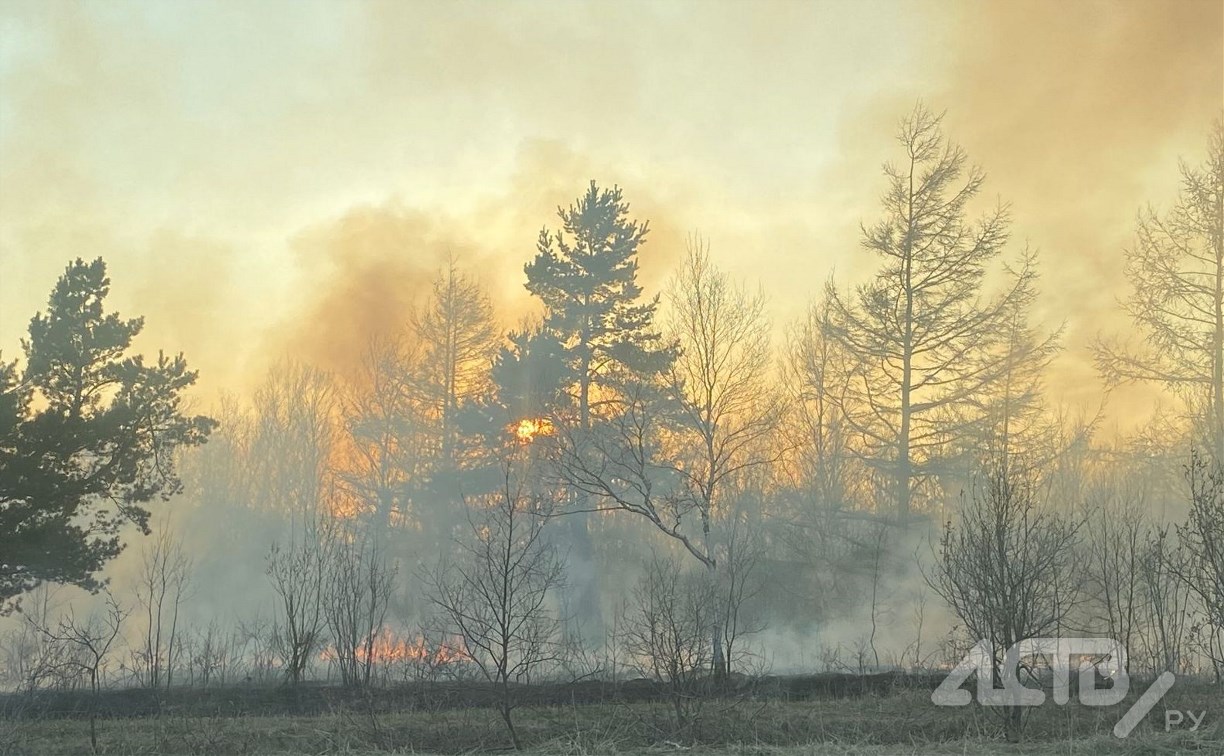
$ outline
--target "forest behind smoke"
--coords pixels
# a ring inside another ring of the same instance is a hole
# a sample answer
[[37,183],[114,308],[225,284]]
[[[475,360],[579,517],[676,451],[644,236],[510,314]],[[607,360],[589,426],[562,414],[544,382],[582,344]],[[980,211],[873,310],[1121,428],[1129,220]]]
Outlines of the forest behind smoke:
[[[415,292],[408,318],[372,334],[355,328],[341,334],[350,364],[285,356],[250,390],[206,405],[192,399],[191,354],[130,360],[142,322],[110,314],[106,260],[70,262],[16,357],[1,360],[0,584],[7,609],[0,635],[0,678],[10,691],[336,685],[362,690],[429,681],[484,681],[516,747],[516,684],[649,680],[666,693],[679,731],[697,719],[701,686],[798,673],[913,674],[949,669],[982,638],[1002,650],[1029,637],[1078,636],[1117,639],[1131,674],[1197,676],[1220,685],[1224,655],[1224,121],[1203,125],[1203,151],[1167,166],[1182,182],[1176,203],[1155,209],[1140,195],[1132,245],[1117,250],[1129,287],[1114,293],[1126,326],[1101,332],[1085,352],[1107,389],[1140,382],[1161,390],[1160,409],[1132,432],[1104,432],[1109,392],[1090,405],[1057,404],[1044,390],[1051,362],[1066,348],[1063,330],[1037,309],[1043,283],[1063,270],[1023,241],[1024,218],[932,110],[920,104],[897,122],[894,141],[881,143],[877,212],[860,220],[858,280],[833,273],[797,322],[774,323],[766,289],[719,266],[715,239],[693,230],[678,249],[656,250],[650,219],[636,212],[632,189],[593,180],[541,223],[534,253],[517,262],[534,311],[509,324],[480,265],[455,253]],[[639,280],[640,261],[659,253],[669,262],[654,291]],[[67,502],[55,517],[39,514],[43,501]],[[380,290],[353,289],[349,298],[380,297]],[[1019,714],[1003,726],[1018,738]]]

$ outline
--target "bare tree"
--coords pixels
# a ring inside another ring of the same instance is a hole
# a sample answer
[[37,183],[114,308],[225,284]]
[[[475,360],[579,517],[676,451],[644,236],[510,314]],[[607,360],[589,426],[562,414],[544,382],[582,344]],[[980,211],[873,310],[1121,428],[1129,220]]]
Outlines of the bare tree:
[[285,546],[275,541],[271,546],[267,558],[266,572],[279,599],[279,621],[276,628],[287,681],[294,686],[302,681],[321,645],[325,623],[324,606],[325,590],[332,550],[332,524],[329,515],[315,513]]
[[713,651],[708,629],[717,618],[713,610],[717,603],[708,573],[686,574],[678,561],[655,555],[634,589],[620,631],[626,652],[645,673],[667,687],[679,733],[694,724]]
[[[775,462],[780,446],[776,434],[784,411],[780,396],[768,382],[770,370],[769,322],[763,293],[740,288],[710,262],[707,243],[696,237],[690,239],[687,257],[667,290],[667,332],[681,349],[668,374],[668,390],[678,409],[671,442],[675,458],[669,463],[680,478],[700,520],[702,543],[708,559],[703,561],[717,582],[716,536],[711,529],[723,506],[723,490],[745,471]],[[712,645],[715,675],[727,673],[722,634],[726,624],[715,608]]]
[[1173,563],[1181,571],[1180,576],[1199,601],[1204,614],[1204,647],[1212,662],[1218,681],[1224,671],[1224,465],[1206,460],[1195,452],[1186,470],[1186,475],[1190,488],[1190,510],[1186,522],[1176,527],[1180,547],[1187,557],[1181,564]]
[[54,627],[44,626],[38,627],[50,644],[68,647],[72,651],[58,658],[60,664],[77,670],[88,676],[90,688],[90,744],[92,753],[98,753],[97,730],[98,698],[101,685],[101,674],[108,657],[120,636],[123,623],[129,612],[107,591],[104,612],[92,615],[84,621],[78,621],[71,609]]
[[[952,609],[974,641],[987,640],[993,647],[994,685],[1002,679],[1005,651],[1022,640],[1056,634],[1076,598],[1079,579],[1074,570],[1080,527],[1037,504],[1037,486],[1031,475],[1015,465],[1005,469],[998,464],[986,471],[963,504],[958,522],[946,524],[939,542],[934,568],[927,576],[928,584]],[[1014,704],[1002,707],[1006,737],[1013,741],[1020,739],[1022,709]]]
[[792,326],[789,342],[790,346],[782,364],[782,380],[790,400],[783,430],[788,437],[788,469],[791,485],[809,495],[811,504],[830,509],[843,509],[862,495],[863,476],[855,464],[855,456],[850,448],[851,433],[842,415],[851,376],[852,361],[833,336],[828,303],[810,306],[804,318]]
[[849,388],[845,415],[860,439],[864,458],[890,475],[895,485],[895,508],[903,522],[909,514],[916,485],[938,473],[949,443],[981,422],[969,401],[1030,355],[1014,351],[1002,360],[1011,322],[1035,285],[1030,256],[1026,255],[1001,294],[989,299],[982,292],[989,265],[1000,255],[1008,238],[1008,211],[1001,205],[975,224],[967,216],[969,204],[981,191],[985,176],[977,167],[968,167],[965,152],[942,137],[941,118],[919,105],[903,123],[898,138],[906,154],[901,164],[884,166],[890,187],[883,198],[884,220],[864,230],[863,247],[885,261],[871,282],[858,287],[851,299],[839,292],[831,280],[826,289],[833,337],[858,360]]
[[184,638],[183,651],[186,661],[189,679],[188,684],[193,686],[197,684],[205,689],[214,683],[225,685],[234,666],[239,661],[237,651],[239,634],[237,628],[229,632],[224,631],[218,621],[214,619],[205,626],[196,628]]
[[712,266],[706,244],[697,238],[690,241],[689,253],[667,291],[668,311],[666,321],[669,335],[681,348],[669,371],[669,389],[680,410],[680,446],[689,451],[677,467],[700,502],[703,531],[708,536],[710,520],[720,502],[721,489],[743,471],[773,462],[778,441],[773,437],[782,415],[782,401],[769,383],[771,361],[769,339],[771,324],[766,314],[764,293],[753,293],[733,283],[725,273]]
[[1180,576],[1188,574],[1187,553],[1176,546],[1167,528],[1155,533],[1144,550],[1141,568],[1141,574],[1147,615],[1142,639],[1146,657],[1151,661],[1154,671],[1182,672],[1186,663],[1193,602],[1191,587]]
[[1210,139],[1207,162],[1199,167],[1181,164],[1182,190],[1178,202],[1163,218],[1151,207],[1140,214],[1135,247],[1127,253],[1127,270],[1134,290],[1124,306],[1143,338],[1142,345],[1130,346],[1113,341],[1098,341],[1095,350],[1097,367],[1109,382],[1138,381],[1161,383],[1206,408],[1201,414],[1208,446],[1217,460],[1224,460],[1224,120],[1216,120]]
[[1030,278],[1029,284],[1011,292],[998,314],[996,339],[984,345],[979,358],[997,365],[995,377],[964,397],[962,413],[976,422],[961,430],[958,438],[951,439],[950,446],[960,450],[960,458],[970,466],[980,463],[983,456],[996,458],[1006,467],[1014,455],[1020,455],[1028,466],[1044,466],[1063,450],[1056,443],[1059,429],[1044,401],[1043,382],[1046,370],[1061,347],[1062,327],[1044,336],[1030,323],[1028,315],[1036,302],[1036,257],[1026,250],[1022,263],[1023,269]]
[[529,681],[549,664],[559,661],[562,648],[560,637],[561,625],[550,604],[563,584],[563,563],[554,546],[546,542],[544,528],[552,509],[547,498],[531,491],[524,476],[506,461],[500,489],[483,501],[471,500],[470,505],[481,512],[470,516],[470,535],[457,544],[459,552],[453,563],[440,565],[428,578],[430,598],[450,630],[461,639],[463,655],[478,668],[482,676],[500,690],[499,710],[515,749],[521,749],[522,744],[511,715],[517,704],[512,685]]
[[[1088,593],[1096,607],[1102,614],[1108,637],[1119,641],[1129,652],[1136,648],[1146,614],[1144,610],[1147,598],[1143,583],[1146,548],[1151,535],[1151,526],[1143,515],[1143,498],[1140,491],[1110,486],[1099,492],[1086,519],[1088,524],[1086,575],[1092,585]],[[1127,671],[1132,660],[1128,654]]]
[[256,614],[253,618],[239,621],[234,638],[234,655],[246,663],[246,681],[264,683],[272,680],[275,674],[284,674],[287,670],[287,665],[280,663],[284,652],[284,644],[281,633],[276,622],[265,618],[262,614]]
[[57,673],[62,666],[59,658],[64,649],[49,642],[43,628],[52,627],[52,613],[57,611],[59,603],[56,599],[58,588],[44,582],[24,596],[21,612],[24,620],[5,634],[0,644],[0,657],[3,661],[1,680],[13,689],[32,691],[57,682]]
[[256,508],[279,513],[300,523],[311,518],[331,485],[331,464],[338,437],[337,420],[338,400],[334,383],[330,375],[314,368],[286,361],[273,368],[265,381],[255,392],[252,425],[242,459],[247,466],[246,475],[250,485],[251,502]]
[[376,658],[375,647],[383,629],[394,587],[395,571],[373,537],[368,534],[340,532],[336,540],[324,577],[324,613],[332,640],[331,653],[345,685],[369,685]]
[[168,521],[163,523],[152,540],[146,541],[135,591],[136,603],[145,619],[144,633],[141,645],[133,654],[144,685],[149,688],[168,687],[172,686],[174,669],[179,652],[179,617],[183,602],[190,596],[192,577],[192,561],[183,550],[182,539],[172,531]]
[[376,336],[368,342],[358,379],[344,400],[344,440],[349,451],[347,466],[337,474],[363,508],[373,509],[373,518],[378,524],[376,533],[383,534],[409,516],[413,487],[423,469],[427,456],[422,413],[415,399],[411,376],[420,368],[420,355],[395,341]]
[[870,560],[870,601],[869,608],[870,630],[867,640],[867,646],[871,652],[874,670],[880,667],[879,651],[876,643],[881,619],[882,592],[884,588],[884,571],[887,552],[890,545],[889,538],[890,524],[886,518],[869,523],[874,532],[871,536],[869,556]]
[[722,626],[715,640],[722,642],[722,653],[728,674],[743,667],[750,654],[743,648],[748,637],[763,632],[767,625],[754,604],[764,587],[764,579],[761,573],[761,563],[766,551],[760,531],[747,524],[735,521],[728,526],[715,595],[715,607]]
[[256,490],[258,484],[255,461],[256,452],[252,445],[256,425],[252,411],[232,395],[222,395],[217,413],[218,427],[210,437],[209,442],[183,458],[184,494],[202,506],[253,506],[266,503],[258,500]]
[[501,342],[491,301],[480,282],[459,270],[455,259],[451,257],[434,282],[431,296],[422,309],[413,315],[411,330],[423,349],[420,371],[416,383],[437,430],[436,449],[442,464],[449,468],[455,466],[459,436],[457,421],[459,407],[464,400],[484,394],[490,381],[488,368]]

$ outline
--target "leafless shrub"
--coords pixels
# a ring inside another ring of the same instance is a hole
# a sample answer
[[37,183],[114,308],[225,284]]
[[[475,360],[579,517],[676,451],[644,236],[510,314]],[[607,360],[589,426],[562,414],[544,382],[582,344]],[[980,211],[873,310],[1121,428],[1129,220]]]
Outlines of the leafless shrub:
[[1145,631],[1141,637],[1143,655],[1151,663],[1153,671],[1185,672],[1190,661],[1188,650],[1190,624],[1189,620],[1193,598],[1189,585],[1178,576],[1185,573],[1187,556],[1177,545],[1167,529],[1162,529],[1153,536],[1143,551],[1141,565],[1142,587],[1146,612]]
[[229,632],[223,631],[217,621],[213,620],[206,626],[188,631],[184,636],[182,643],[182,652],[188,677],[187,685],[207,688],[212,684],[225,685],[235,665],[238,661],[236,652],[238,633],[236,629]]
[[[930,587],[951,607],[973,640],[988,640],[994,649],[993,663],[995,682],[1001,681],[1005,651],[1022,640],[1057,634],[1069,610],[1077,602],[1079,577],[1074,570],[1080,535],[1079,526],[1039,506],[1033,477],[1018,468],[999,465],[985,472],[961,507],[959,523],[947,522],[940,539],[934,568],[927,576]],[[1007,739],[1017,741],[1022,733],[1022,710],[1018,705],[1001,707]]]
[[333,547],[324,578],[324,615],[333,642],[328,650],[332,661],[339,670],[343,684],[350,686],[370,684],[372,671],[377,661],[376,648],[383,630],[394,585],[395,571],[372,537],[344,534]]
[[1202,620],[1198,625],[1203,652],[1210,658],[1218,682],[1224,672],[1224,465],[1207,460],[1196,452],[1186,470],[1186,476],[1190,486],[1190,510],[1186,522],[1176,527],[1179,543],[1186,556],[1185,560],[1171,565],[1188,588],[1196,597],[1203,612]]
[[[1144,518],[1142,492],[1111,487],[1097,493],[1098,498],[1088,516],[1086,575],[1089,586],[1090,604],[1098,616],[1094,618],[1108,637],[1118,641],[1129,650],[1137,647],[1137,641],[1142,634],[1147,596],[1143,588],[1143,574],[1145,551],[1151,526]],[[1126,668],[1129,673],[1132,660],[1128,655]]]
[[329,518],[318,512],[303,529],[299,539],[285,546],[273,542],[267,558],[267,574],[279,599],[279,620],[276,626],[275,636],[279,642],[287,681],[295,685],[302,681],[321,646],[325,624],[324,605],[325,589],[332,543]]
[[709,629],[714,619],[714,587],[706,575],[685,574],[677,561],[655,555],[633,591],[623,621],[622,637],[626,653],[644,674],[667,686],[678,734],[691,726],[699,714],[702,695],[707,684],[713,649]]
[[67,651],[61,644],[52,644],[41,628],[52,627],[52,616],[57,611],[56,590],[45,582],[25,596],[21,608],[23,621],[15,624],[0,641],[0,657],[3,661],[2,681],[19,691],[28,691],[46,687],[62,687],[65,682],[73,684],[81,678],[78,673],[63,674],[66,668],[58,658]]
[[441,565],[428,577],[430,598],[450,631],[460,639],[464,656],[477,668],[482,676],[500,689],[499,710],[516,750],[522,746],[511,715],[517,704],[510,685],[527,681],[561,658],[560,622],[549,606],[554,594],[563,584],[563,564],[554,547],[544,539],[544,528],[551,511],[543,497],[530,491],[508,464],[504,469],[503,484],[479,515],[470,516],[470,537],[458,543],[459,557],[450,564]]
[[141,684],[148,688],[169,687],[173,681],[173,672],[181,650],[179,646],[179,618],[182,605],[191,592],[192,561],[183,551],[182,540],[170,531],[168,524],[163,524],[154,538],[145,542],[140,570],[134,592],[137,607],[145,620],[140,646],[132,651],[134,666]]
[[281,673],[285,663],[280,653],[285,646],[281,639],[277,623],[257,615],[249,620],[240,621],[234,635],[234,647],[233,656],[246,666],[245,682],[265,683]]
[[624,612],[613,612],[610,625],[605,626],[602,639],[588,638],[580,618],[571,616],[564,619],[563,640],[565,648],[561,661],[561,671],[569,680],[598,679],[609,681],[621,680],[628,665],[625,658],[621,641],[621,624]]
[[68,652],[55,657],[55,664],[63,669],[78,672],[88,679],[91,694],[90,717],[90,743],[92,752],[98,753],[97,726],[98,696],[101,685],[101,673],[111,651],[120,636],[123,623],[129,613],[107,592],[105,612],[92,615],[83,621],[78,621],[71,609],[53,626],[39,626],[39,630],[50,644],[64,649]]

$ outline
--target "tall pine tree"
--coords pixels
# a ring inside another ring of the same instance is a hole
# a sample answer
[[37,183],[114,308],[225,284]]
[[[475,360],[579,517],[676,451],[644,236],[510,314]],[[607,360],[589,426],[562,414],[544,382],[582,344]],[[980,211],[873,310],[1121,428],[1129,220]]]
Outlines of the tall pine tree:
[[[568,375],[573,381],[566,389],[577,409],[577,430],[586,434],[599,419],[601,408],[614,403],[618,386],[635,379],[652,379],[665,373],[675,360],[677,348],[665,342],[653,324],[659,297],[644,301],[638,279],[637,253],[649,231],[648,223],[632,219],[620,188],[601,189],[592,180],[586,192],[568,208],[557,208],[561,229],[540,231],[536,257],[525,266],[528,291],[540,298],[546,308],[541,330],[558,345],[565,370],[546,372]],[[571,515],[570,576],[572,611],[599,625],[598,589],[585,502],[576,501]]]
[[601,190],[592,180],[586,193],[568,208],[558,208],[561,230],[541,230],[535,258],[525,267],[527,289],[547,306],[543,327],[561,343],[577,385],[573,389],[582,429],[590,428],[594,389],[615,384],[617,374],[656,375],[669,368],[676,350],[665,343],[653,324],[658,298],[640,302],[642,291],[637,281],[639,248],[649,232],[648,222],[637,222],[629,217],[629,207],[619,187]]

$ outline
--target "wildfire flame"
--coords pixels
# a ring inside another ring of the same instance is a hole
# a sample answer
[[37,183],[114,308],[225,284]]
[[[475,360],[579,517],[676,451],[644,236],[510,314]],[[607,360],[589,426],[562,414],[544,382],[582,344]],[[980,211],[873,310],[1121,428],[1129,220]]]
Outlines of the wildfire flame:
[[[462,654],[457,645],[444,642],[433,646],[423,636],[412,639],[400,637],[384,626],[374,637],[370,655],[374,665],[401,663],[424,663],[434,666],[438,666],[461,660]],[[323,660],[330,661],[336,658],[336,651],[333,645],[322,650],[320,656]],[[366,649],[363,643],[357,650],[357,661],[362,664],[366,663]]]
[[553,434],[553,426],[550,420],[546,418],[523,418],[513,428],[514,435],[519,442],[524,443],[531,443],[536,437],[543,436],[547,436]]

